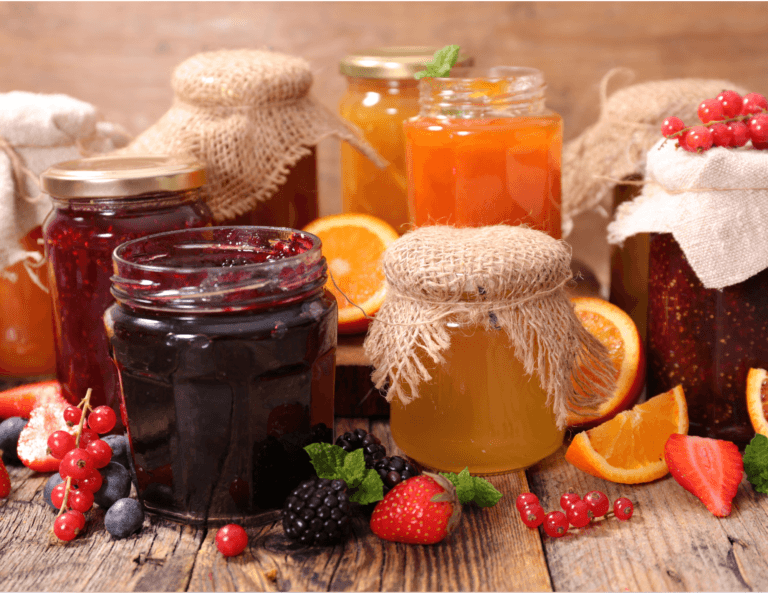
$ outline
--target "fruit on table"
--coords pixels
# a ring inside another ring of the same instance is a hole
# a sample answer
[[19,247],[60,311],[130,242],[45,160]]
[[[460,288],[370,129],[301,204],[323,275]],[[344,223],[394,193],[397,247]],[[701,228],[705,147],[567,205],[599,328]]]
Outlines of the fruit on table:
[[117,538],[124,538],[140,530],[144,521],[144,512],[140,502],[136,499],[128,498],[122,498],[114,503],[107,511],[104,518],[105,529],[113,536]]
[[363,449],[364,456],[366,467],[373,468],[376,462],[380,461],[386,457],[386,449],[381,443],[380,439],[374,435],[361,428],[357,428],[352,431],[345,432],[336,439],[335,444],[340,447],[345,451],[350,453],[358,449]]
[[390,457],[385,457],[375,462],[373,467],[382,479],[383,485],[383,494],[385,495],[396,485],[408,479],[421,473],[419,469],[411,464],[408,460],[400,456],[395,455]]
[[375,507],[370,522],[371,531],[379,537],[389,541],[413,544],[435,544],[446,538],[458,525],[461,515],[461,505],[458,501],[455,488],[451,482],[440,475],[425,473],[397,484]]
[[1,458],[0,461],[0,498],[5,498],[10,494],[11,488],[11,484],[9,475],[6,467]]
[[22,385],[0,392],[0,418],[20,417],[29,418],[32,411],[35,407],[50,402],[63,401],[62,389],[57,380],[48,381]]
[[103,508],[108,509],[119,500],[129,496],[131,484],[130,473],[126,468],[119,464],[111,462],[100,471],[103,481],[102,486],[95,492],[94,497],[95,503]]
[[688,434],[688,417],[685,396],[681,385],[656,396],[623,412],[596,427],[577,434],[566,451],[565,457],[568,462],[587,473],[613,482],[631,484],[648,482],[665,476],[669,471],[664,458],[664,447],[670,434]]
[[[371,215],[355,213],[345,213],[318,218],[302,229],[319,237],[322,242],[322,251],[328,263],[329,277],[326,287],[336,298],[338,306],[338,332],[344,334],[362,333],[368,328],[369,320],[366,316],[373,316],[383,303],[386,291],[380,259],[387,246],[399,237],[397,231],[385,221]],[[353,301],[353,306],[344,295]]]
[[[616,371],[616,388],[611,397],[600,405],[596,413],[590,413],[583,415],[572,413],[567,418],[568,425],[577,429],[592,427],[612,418],[617,414],[633,406],[641,394],[645,379],[645,355],[642,341],[634,321],[626,312],[610,302],[595,297],[575,297],[571,299],[576,315],[588,331],[600,341],[608,350],[609,357]],[[581,388],[576,384],[575,388],[580,392]]]
[[129,459],[130,451],[127,437],[124,435],[107,435],[102,440],[108,444],[112,450],[112,462],[118,463],[129,469]]
[[0,449],[2,452],[2,460],[7,464],[20,464],[21,462],[18,457],[17,452],[17,448],[18,442],[21,432],[28,422],[28,420],[20,417],[10,417],[0,423]]
[[55,471],[59,469],[59,460],[48,453],[48,439],[51,434],[59,430],[74,432],[75,428],[68,426],[64,419],[63,412],[68,405],[62,398],[37,406],[31,411],[29,422],[22,430],[18,440],[17,453],[23,464],[34,471],[43,472]]
[[634,511],[634,506],[632,502],[628,499],[622,497],[615,500],[614,505],[614,514],[617,519],[623,521],[629,520],[632,516]]
[[238,555],[246,548],[248,541],[247,533],[241,526],[234,524],[228,524],[218,530],[215,539],[216,544],[218,549],[224,556],[229,557]]
[[323,479],[315,477],[301,483],[287,498],[281,512],[283,528],[287,537],[308,546],[315,545],[324,545],[341,541],[348,535],[351,521],[350,516],[352,509],[347,483],[341,479]]
[[756,433],[768,436],[768,372],[764,369],[756,368],[752,368],[748,371],[746,387],[746,394],[748,414],[752,425]]
[[710,512],[719,517],[725,517],[731,513],[732,501],[736,494],[743,475],[743,461],[737,446],[730,441],[678,434],[674,434],[669,437],[664,449],[664,455],[671,474],[678,483],[702,501]]

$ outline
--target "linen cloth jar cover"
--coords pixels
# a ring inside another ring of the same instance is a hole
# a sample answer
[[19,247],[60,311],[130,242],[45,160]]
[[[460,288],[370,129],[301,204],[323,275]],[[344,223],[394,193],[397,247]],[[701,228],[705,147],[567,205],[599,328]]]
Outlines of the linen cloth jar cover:
[[[312,186],[311,199],[294,200],[295,195],[279,193],[292,175],[292,168],[305,158],[314,159],[314,148],[323,138],[334,137],[346,141],[382,167],[386,164],[354,128],[315,100],[309,93],[313,79],[308,62],[300,58],[271,51],[242,49],[198,53],[175,67],[171,81],[174,93],[173,105],[156,123],[137,137],[124,151],[130,153],[189,154],[205,164],[207,176],[207,202],[217,222],[228,221],[236,217],[255,213],[249,223],[300,228],[317,216],[316,182],[313,163],[309,168],[312,179],[297,180],[296,186]],[[273,199],[290,202],[286,204],[269,204]],[[292,211],[298,206],[303,211]]]
[[729,440],[744,446],[754,434],[746,407],[746,379],[749,368],[766,368],[768,364],[768,242],[768,153],[748,147],[738,149],[714,148],[699,155],[674,148],[676,142],[662,139],[648,151],[645,180],[641,195],[617,208],[615,220],[608,227],[608,241],[615,245],[638,233],[651,233],[649,261],[648,388],[652,396],[682,383],[686,394],[691,434]]
[[374,367],[372,379],[379,390],[388,385],[387,398],[391,404],[391,430],[396,443],[410,458],[431,469],[491,474],[526,467],[549,455],[561,445],[568,412],[583,413],[602,402],[614,388],[614,375],[604,347],[581,325],[563,288],[571,280],[570,250],[565,243],[533,229],[503,225],[475,228],[459,228],[438,225],[421,227],[399,238],[384,253],[382,261],[388,293],[370,328],[363,346]]

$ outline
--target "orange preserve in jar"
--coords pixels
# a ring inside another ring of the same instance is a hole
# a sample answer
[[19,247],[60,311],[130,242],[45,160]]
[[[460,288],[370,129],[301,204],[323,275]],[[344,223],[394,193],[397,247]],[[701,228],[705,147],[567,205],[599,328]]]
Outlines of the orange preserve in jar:
[[409,206],[411,222],[418,226],[429,224],[447,224],[459,226],[480,226],[496,224],[527,225],[557,238],[561,238],[561,177],[562,117],[545,108],[545,83],[541,72],[531,68],[500,67],[492,69],[488,78],[424,78],[420,83],[421,110],[418,116],[405,122]]
[[[340,115],[360,129],[367,140],[389,164],[383,170],[348,143],[341,145],[342,194],[344,211],[366,213],[382,218],[402,234],[408,227],[407,186],[403,121],[419,114],[419,97],[418,82],[414,77],[432,58],[437,48],[427,47],[393,47],[367,50],[348,55],[340,62],[340,70],[347,78],[348,88],[339,105]],[[461,57],[456,68],[463,68],[471,62],[468,58]]]

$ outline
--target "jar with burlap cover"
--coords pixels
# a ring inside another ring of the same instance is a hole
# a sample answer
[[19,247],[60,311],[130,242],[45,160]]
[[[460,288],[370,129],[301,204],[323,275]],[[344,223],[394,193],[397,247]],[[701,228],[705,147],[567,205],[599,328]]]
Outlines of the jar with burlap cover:
[[537,377],[554,412],[558,427],[563,428],[569,411],[579,414],[594,410],[615,388],[614,374],[604,346],[585,329],[576,316],[565,289],[572,276],[570,267],[571,253],[568,245],[541,232],[520,226],[497,225],[477,228],[458,228],[447,226],[425,226],[408,233],[389,246],[382,259],[387,295],[364,341],[364,348],[374,367],[372,378],[377,388],[386,389],[388,402],[397,397],[404,405],[419,397],[419,385],[430,381],[431,375],[423,360],[444,365],[444,355],[451,343],[447,321],[505,332],[516,356],[529,376]]
[[192,156],[206,165],[208,202],[216,221],[223,221],[250,212],[257,204],[271,198],[285,182],[292,167],[324,138],[333,137],[346,141],[382,167],[386,164],[363,138],[359,131],[323,106],[310,95],[312,76],[308,62],[300,58],[271,51],[242,49],[205,52],[193,56],[177,66],[172,75],[174,98],[171,108],[152,126],[137,137],[125,151],[130,153],[177,154]]

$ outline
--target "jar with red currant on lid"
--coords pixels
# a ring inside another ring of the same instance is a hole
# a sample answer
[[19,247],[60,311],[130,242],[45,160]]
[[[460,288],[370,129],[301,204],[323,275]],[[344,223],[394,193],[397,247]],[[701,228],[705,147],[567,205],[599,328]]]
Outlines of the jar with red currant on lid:
[[768,368],[768,237],[764,232],[768,219],[768,102],[760,95],[724,91],[718,97],[703,101],[699,108],[700,121],[694,126],[669,117],[662,126],[663,138],[648,152],[645,183],[641,194],[631,202],[622,204],[609,228],[609,242],[616,244],[637,233],[650,232],[648,339],[647,349],[649,393],[656,394],[682,384],[686,394],[691,434],[727,440],[744,446],[754,435],[746,404],[746,380],[750,368]]

